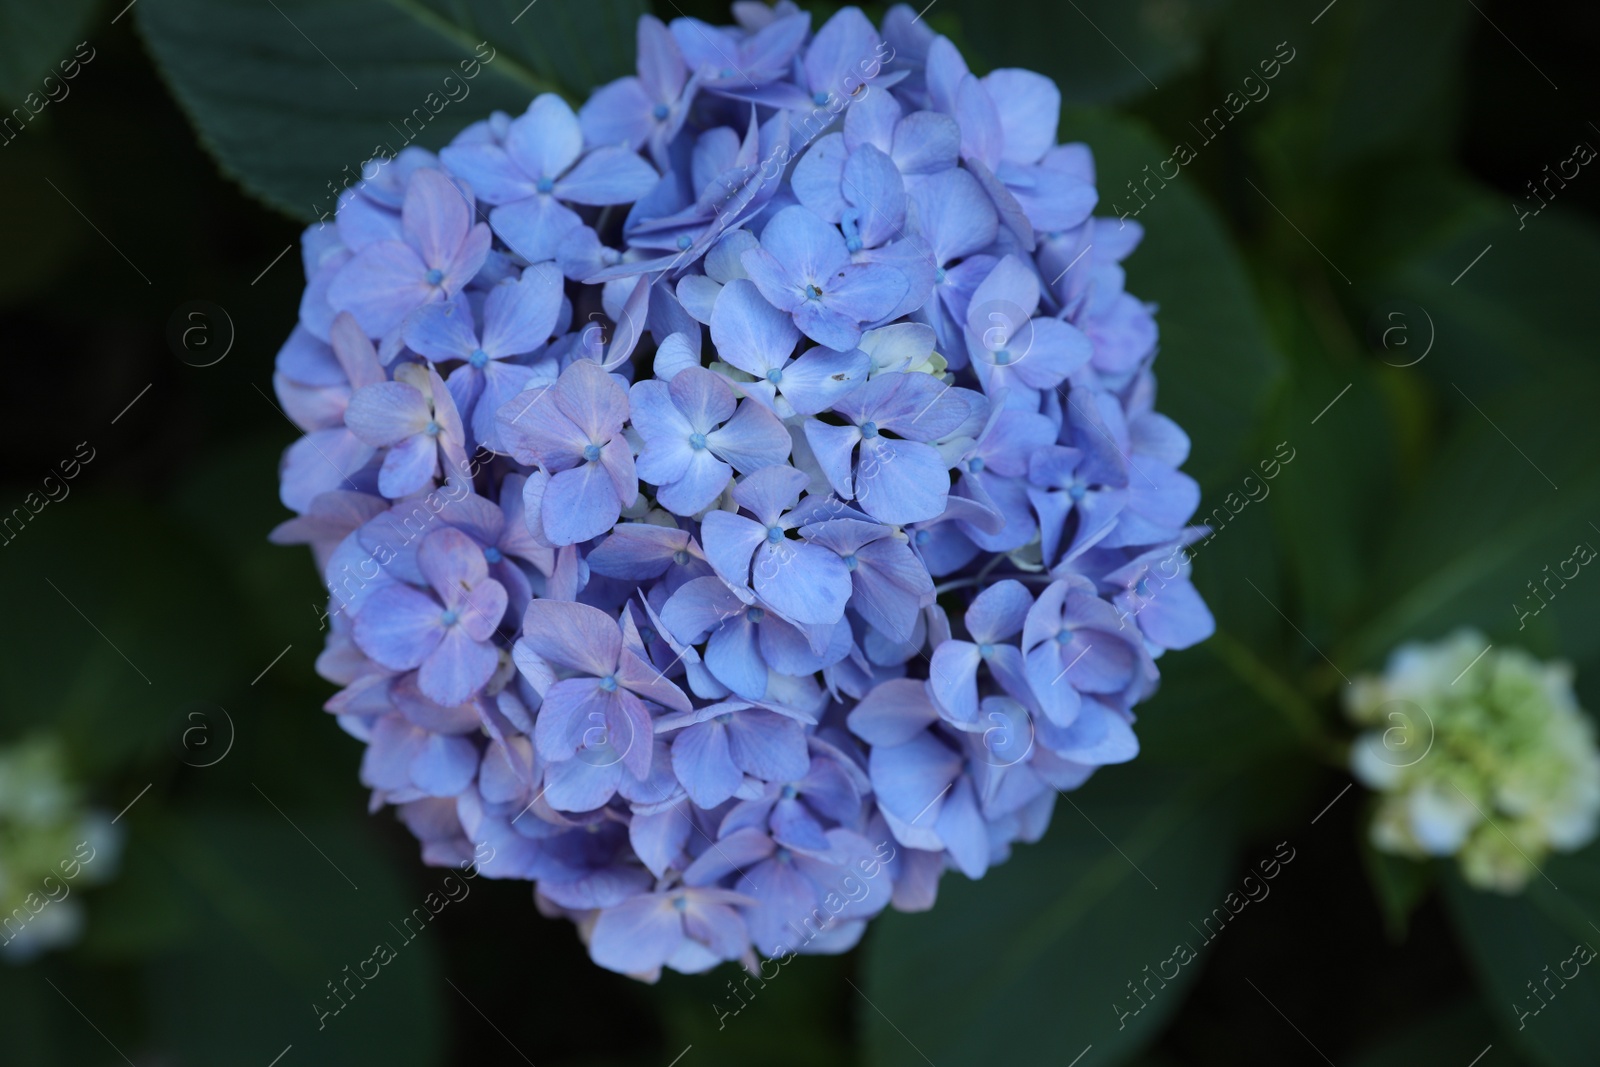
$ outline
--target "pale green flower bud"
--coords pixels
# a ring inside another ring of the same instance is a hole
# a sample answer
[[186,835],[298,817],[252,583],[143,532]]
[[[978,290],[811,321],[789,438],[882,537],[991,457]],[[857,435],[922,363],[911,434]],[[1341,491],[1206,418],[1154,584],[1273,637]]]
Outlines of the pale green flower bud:
[[11,962],[24,962],[45,950],[70,944],[80,936],[85,915],[76,891],[85,885],[104,880],[114,874],[123,833],[104,813],[88,810],[67,775],[60,747],[53,738],[36,738],[0,749],[0,956]]
[[1475,886],[1507,893],[1520,891],[1549,851],[1572,851],[1593,840],[1600,820],[1600,752],[1596,752],[1594,727],[1575,702],[1570,665],[1558,662],[1542,663],[1521,649],[1492,649],[1483,635],[1466,629],[1432,645],[1409,644],[1394,650],[1383,676],[1358,678],[1349,691],[1348,712],[1355,722],[1375,728],[1357,737],[1351,751],[1351,770],[1364,784],[1381,794],[1370,837],[1378,849],[1417,858],[1456,855],[1465,879]]

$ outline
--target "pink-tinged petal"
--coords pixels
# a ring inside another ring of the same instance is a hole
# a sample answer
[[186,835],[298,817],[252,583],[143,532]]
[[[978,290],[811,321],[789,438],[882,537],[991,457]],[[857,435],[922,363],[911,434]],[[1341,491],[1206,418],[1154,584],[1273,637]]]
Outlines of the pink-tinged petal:
[[404,440],[390,449],[380,470],[378,484],[380,492],[391,499],[397,499],[431,486],[438,473],[438,448],[435,440],[423,434],[418,434]]
[[381,337],[393,331],[412,310],[438,297],[440,291],[425,281],[427,266],[409,245],[396,241],[384,241],[365,246],[333,279],[328,290],[328,298],[335,311],[350,312],[369,337]]
[[427,267],[444,268],[456,254],[471,225],[473,206],[459,188],[441,170],[426,169],[415,172],[408,187],[402,209],[402,225],[407,240],[418,252]]
[[331,339],[333,352],[352,387],[358,390],[366,386],[385,381],[386,376],[378,359],[376,350],[353,316],[346,311],[336,316],[331,327]]
[[436,601],[412,587],[397,583],[386,583],[375,590],[366,600],[355,622],[354,637],[358,646],[375,661],[394,670],[404,670],[418,667],[443,639],[444,629],[441,620],[444,610]]
[[558,682],[546,691],[535,722],[534,739],[540,758],[548,762],[562,762],[589,748],[597,748],[606,735],[607,714],[615,694],[604,691],[594,678],[572,678]]
[[343,427],[311,432],[297,441],[286,451],[280,473],[280,498],[287,507],[302,513],[307,512],[319,496],[330,491],[351,489],[351,478],[365,468],[374,455],[374,449]]
[[553,391],[555,407],[595,443],[603,442],[616,434],[627,420],[629,413],[628,390],[614,377],[592,360],[579,360],[567,368],[560,377]]
[[545,772],[544,801],[557,811],[575,812],[592,811],[604,806],[614,795],[623,775],[621,764],[608,758],[597,763],[591,763],[582,758],[572,759],[550,765]]
[[621,687],[663,706],[679,712],[688,712],[691,707],[688,697],[657,668],[632,650],[625,648],[621,654],[616,672],[616,677]]
[[590,442],[587,435],[556,408],[554,385],[543,382],[531,385],[502,405],[497,414],[497,423],[502,442],[520,463],[543,466],[552,471],[563,470],[583,462],[583,451]]
[[417,550],[417,563],[421,572],[448,607],[463,599],[463,594],[487,578],[487,564],[478,543],[459,529],[448,527],[433,532],[423,539]]
[[370,385],[355,392],[346,411],[345,422],[352,432],[366,443],[375,447],[390,446],[423,432],[432,419],[428,403],[419,390],[402,382],[385,381]]
[[735,411],[735,396],[725,379],[711,371],[696,367],[686,369],[673,378],[668,387],[673,404],[683,415],[694,433],[708,434],[719,425],[729,420]]
[[627,438],[619,433],[602,448],[599,462],[610,478],[615,492],[623,507],[631,507],[638,498],[638,481],[633,454]]
[[622,640],[617,621],[605,612],[588,605],[544,599],[530,602],[523,621],[523,642],[542,659],[559,667],[600,678],[616,672],[622,649]]

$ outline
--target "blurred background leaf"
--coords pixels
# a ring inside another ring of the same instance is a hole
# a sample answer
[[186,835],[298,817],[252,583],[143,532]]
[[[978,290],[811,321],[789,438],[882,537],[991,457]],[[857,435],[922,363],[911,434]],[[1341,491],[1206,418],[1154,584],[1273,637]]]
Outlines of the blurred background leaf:
[[[873,926],[866,955],[864,995],[874,1010],[862,1012],[869,1062],[886,1067],[923,1063],[1054,1062],[1091,1043],[1113,1059],[1152,1041],[1206,963],[1204,940],[1189,927],[1224,899],[1235,841],[1218,779],[1135,764],[1096,778],[1056,806],[1052,828],[1038,844],[1016,846],[1010,860],[975,883],[951,873],[942,881],[937,906],[926,914],[887,913]],[[1171,983],[1140,986],[1187,939],[1196,955]],[[1132,991],[1147,988],[1148,1008]]]
[[[62,62],[73,59],[74,46],[82,40],[96,6],[95,0],[63,0],[46,4],[29,3],[25,0],[0,0],[0,102],[8,109],[24,102],[30,93],[46,100],[60,91]],[[46,86],[43,79],[54,74],[54,85]],[[39,106],[39,100],[29,101],[30,112]]]
[[307,221],[335,211],[338,190],[359,179],[363,163],[379,155],[393,156],[411,142],[437,150],[463,127],[499,108],[518,115],[537,92],[561,92],[577,103],[594,87],[632,70],[633,25],[643,9],[642,0],[591,0],[522,5],[511,0],[281,0],[144,0],[136,10],[141,31],[174,92],[225,171],[278,210]]

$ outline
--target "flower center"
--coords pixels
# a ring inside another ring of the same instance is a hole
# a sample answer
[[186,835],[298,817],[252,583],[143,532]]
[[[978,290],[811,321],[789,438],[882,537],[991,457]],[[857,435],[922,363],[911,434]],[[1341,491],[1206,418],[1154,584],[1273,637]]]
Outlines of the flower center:
[[814,93],[812,98],[815,105],[820,106],[827,105],[830,95],[827,91],[818,91]]
[[654,118],[658,121],[663,121],[670,115],[670,109],[667,104],[659,103],[654,106],[652,113]]
[[448,627],[455,625],[459,620],[459,614],[455,610],[451,609],[446,611],[440,616],[440,621],[443,626]]
[[646,644],[654,643],[659,637],[658,633],[651,627],[646,626],[640,630],[640,637],[642,642]]
[[856,553],[851,553],[842,557],[848,571],[853,572],[858,568],[859,562]]
[[706,449],[707,445],[706,439],[703,434],[697,432],[690,435],[689,440],[689,444],[692,449],[698,451]]
[[674,552],[673,557],[674,562],[680,566],[689,564],[690,559],[690,555],[687,550],[681,549]]
[[1149,587],[1146,578],[1142,578],[1134,585],[1134,593],[1138,596],[1142,598],[1149,596]]
[[585,446],[583,453],[584,459],[589,462],[596,462],[600,459],[602,450],[600,446],[591,443]]
[[994,654],[994,645],[986,642],[979,645],[978,649],[981,657],[988,658]]
[[1087,488],[1081,483],[1075,483],[1069,487],[1067,491],[1072,500],[1077,501],[1081,501],[1086,494]]
[[1060,644],[1067,644],[1073,639],[1073,632],[1069,629],[1062,629],[1056,634],[1055,639]]
[[819,287],[814,284],[807,284],[805,288],[806,298],[810,300],[819,300],[823,296],[823,292]]
[[970,473],[977,473],[982,472],[985,468],[985,463],[981,456],[972,456],[967,463],[967,468]]
[[766,536],[769,544],[775,544],[783,540],[785,532],[781,526],[775,524],[768,527]]
[[541,177],[537,183],[537,192],[547,194],[553,192],[554,183],[553,179],[546,177]]
[[780,798],[786,800],[794,800],[798,795],[798,789],[792,784],[786,784],[781,788]]
[[491,564],[496,564],[502,562],[504,558],[503,554],[497,547],[491,546],[484,550],[484,555],[487,562]]
[[680,912],[686,912],[688,908],[688,901],[685,895],[680,895],[673,898],[672,903],[673,908]]
[[614,674],[609,674],[599,680],[599,688],[606,692],[615,692],[618,688],[618,683]]
[[752,607],[747,609],[746,616],[751,623],[758,624],[764,620],[765,613],[763,609],[758,607]]
[[781,382],[783,374],[782,369],[775,368],[766,373],[766,380],[775,385]]
[[944,284],[947,278],[947,272],[944,267],[940,267],[936,270],[935,279],[935,284]]
[[863,439],[873,439],[879,436],[879,428],[875,421],[870,420],[860,425],[859,430]]
[[724,713],[715,717],[714,721],[725,726],[732,721],[733,717],[732,713]]
[[473,367],[481,369],[486,365],[489,360],[489,355],[481,348],[477,348],[469,356],[469,362]]
[[693,239],[687,234],[681,234],[677,240],[677,245],[680,250],[687,250],[693,245]]
[[424,429],[424,433],[430,437],[437,437],[443,428],[435,421],[430,421]]
[[919,546],[927,544],[931,538],[931,533],[927,530],[917,530],[913,538],[913,542]]
[[442,270],[436,268],[426,271],[425,278],[426,283],[432,286],[436,286],[440,285],[443,279],[444,275]]
[[994,353],[994,361],[996,365],[1001,366],[1008,365],[1012,359],[1011,353],[1007,350],[1002,349]]

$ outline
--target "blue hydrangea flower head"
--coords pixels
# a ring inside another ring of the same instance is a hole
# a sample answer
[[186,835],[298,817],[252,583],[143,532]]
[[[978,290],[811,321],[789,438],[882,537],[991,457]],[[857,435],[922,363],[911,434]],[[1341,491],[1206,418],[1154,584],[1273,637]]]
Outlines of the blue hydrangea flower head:
[[431,864],[475,863],[486,876],[533,881],[542,912],[570,916],[598,964],[643,979],[790,952],[845,952],[884,907],[931,908],[945,870],[976,878],[1046,830],[1057,794],[1138,753],[1133,711],[1158,685],[1157,657],[1209,637],[1213,620],[1189,579],[1198,486],[1182,472],[1189,438],[1154,408],[1155,309],[1124,291],[1122,266],[1144,231],[1099,219],[1090,147],[1057,143],[1060,93],[1046,77],[1015,69],[974,75],[954,45],[900,5],[878,27],[852,6],[822,22],[784,1],[734,4],[735,25],[640,19],[637,74],[601,87],[577,110],[553,94],[469,127],[437,155],[416,148],[342,201],[336,225],[305,233],[306,292],[273,381],[303,436],[284,456],[280,498],[295,514],[272,537],[310,545],[330,592],[321,673],[340,688],[326,706],[367,748],[359,771],[376,804],[395,806]]

